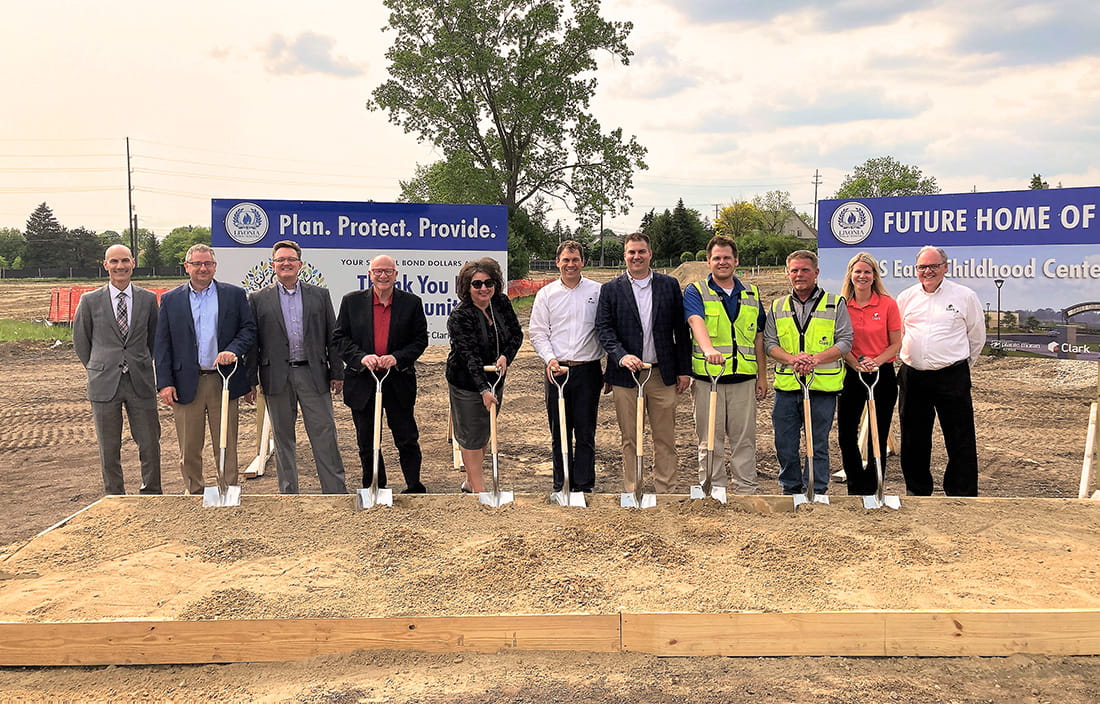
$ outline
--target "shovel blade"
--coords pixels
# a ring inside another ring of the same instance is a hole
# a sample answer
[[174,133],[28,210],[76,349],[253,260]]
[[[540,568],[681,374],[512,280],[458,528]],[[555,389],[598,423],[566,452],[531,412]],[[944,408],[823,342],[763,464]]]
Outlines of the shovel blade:
[[621,496],[621,507],[626,508],[638,508],[640,509],[655,508],[657,504],[656,494],[643,494],[641,497],[640,506],[633,493],[623,493]]
[[372,492],[370,488],[362,488],[357,491],[356,507],[360,510],[372,508],[378,506],[393,506],[393,498],[392,489],[387,488],[383,489],[378,489]]
[[[728,500],[726,487],[712,486],[710,497],[723,504],[727,504]],[[697,500],[707,498],[701,485],[694,485],[690,487],[690,498]]]
[[793,497],[793,502],[796,510],[800,505],[814,503],[828,505],[830,502],[828,496],[824,494],[816,494],[811,501],[805,494],[795,494]]
[[559,491],[551,494],[551,500],[554,504],[565,507],[577,507],[586,508],[587,506],[583,492],[567,492]]
[[493,508],[498,508],[506,504],[514,501],[514,491],[500,491],[495,494],[492,492],[482,492],[478,494],[479,502]]
[[900,510],[901,506],[900,497],[895,495],[885,495],[883,503],[885,506],[894,510]]
[[202,507],[231,507],[240,505],[241,487],[238,485],[227,486],[224,493],[216,486],[209,486],[204,488]]

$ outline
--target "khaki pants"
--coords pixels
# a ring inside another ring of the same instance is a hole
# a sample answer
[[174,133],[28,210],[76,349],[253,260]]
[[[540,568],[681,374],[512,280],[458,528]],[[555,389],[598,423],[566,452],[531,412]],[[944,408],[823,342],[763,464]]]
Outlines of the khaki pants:
[[[759,489],[756,466],[756,415],[755,380],[733,384],[717,384],[717,398],[715,418],[715,432],[711,481],[713,486],[727,487],[727,475],[725,469],[725,453],[728,445],[731,453],[730,472],[735,494],[756,494]],[[706,475],[708,415],[710,390],[710,381],[694,380],[695,420],[698,439],[699,481],[701,486]]]
[[[173,409],[180,453],[181,470],[187,493],[200,495],[206,485],[217,485],[217,464],[219,456],[221,413],[222,377],[216,373],[200,375],[195,399],[189,404],[174,404]],[[224,472],[227,485],[234,485],[238,483],[237,439],[238,435],[238,398],[229,401],[228,426]],[[204,481],[202,453],[204,445],[206,425],[209,426],[214,458],[214,470],[209,481]]]
[[[676,387],[664,385],[655,367],[651,378],[644,386],[645,412],[648,418],[654,451],[654,484],[657,493],[671,493],[678,468],[678,462],[675,444],[675,412],[677,400]],[[637,388],[614,386],[612,394],[622,439],[623,476],[625,493],[631,493],[635,491],[636,448]]]

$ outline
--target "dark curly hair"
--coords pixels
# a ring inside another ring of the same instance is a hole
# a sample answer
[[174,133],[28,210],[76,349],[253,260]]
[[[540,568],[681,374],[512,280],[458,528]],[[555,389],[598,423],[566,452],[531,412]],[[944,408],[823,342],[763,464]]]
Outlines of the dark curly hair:
[[502,295],[504,284],[501,269],[497,261],[489,257],[485,257],[478,260],[470,261],[463,265],[458,275],[457,284],[457,292],[462,302],[467,304],[471,303],[470,285],[474,275],[478,273],[486,274],[493,281],[495,289],[494,295]]

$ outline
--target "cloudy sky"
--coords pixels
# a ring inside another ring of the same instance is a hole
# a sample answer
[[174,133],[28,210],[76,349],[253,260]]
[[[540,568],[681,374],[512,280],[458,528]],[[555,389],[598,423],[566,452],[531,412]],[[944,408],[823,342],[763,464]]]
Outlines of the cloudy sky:
[[[644,211],[673,207],[678,199],[710,216],[718,206],[776,189],[789,191],[798,209],[813,212],[815,170],[820,172],[819,198],[830,198],[851,168],[874,156],[890,155],[937,178],[945,193],[1025,189],[1033,172],[1065,187],[1100,185],[1100,4],[1092,0],[880,0],[735,2],[731,0],[604,0],[604,17],[634,22],[629,44],[636,54],[626,68],[603,56],[594,111],[606,128],[620,126],[649,149],[649,170],[635,175],[634,211],[605,221],[619,233],[635,229]],[[0,226],[22,227],[35,205],[46,200],[64,226],[122,230],[127,224],[125,137],[130,139],[138,225],[163,235],[179,224],[210,224],[210,197],[339,200],[393,200],[418,163],[429,163],[441,155],[363,106],[373,88],[385,79],[386,12],[376,0],[154,3],[107,0],[101,3],[42,0],[8,4],[0,30],[0,93]]]

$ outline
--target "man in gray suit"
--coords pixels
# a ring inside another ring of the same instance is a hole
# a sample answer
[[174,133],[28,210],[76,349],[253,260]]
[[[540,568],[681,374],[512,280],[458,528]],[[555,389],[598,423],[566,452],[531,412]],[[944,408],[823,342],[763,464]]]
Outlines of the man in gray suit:
[[91,402],[99,449],[104,490],[107,494],[118,495],[125,494],[122,468],[120,459],[123,423],[122,410],[125,406],[132,438],[138,446],[142,477],[140,494],[161,494],[160,428],[153,365],[153,347],[158,319],[156,294],[130,283],[135,264],[131,251],[124,245],[113,245],[106,250],[103,265],[109,276],[108,284],[81,297],[73,322],[74,350],[87,372],[87,396]]
[[301,249],[297,243],[288,240],[275,243],[272,250],[272,263],[277,279],[275,283],[251,294],[249,299],[257,327],[256,359],[260,384],[267,400],[276,448],[276,463],[280,493],[297,494],[299,489],[296,455],[295,427],[298,405],[302,410],[303,420],[311,445],[323,493],[330,494],[347,493],[344,468],[337,444],[331,394],[342,391],[344,372],[339,353],[333,344],[334,311],[328,290],[298,280],[302,268]]

